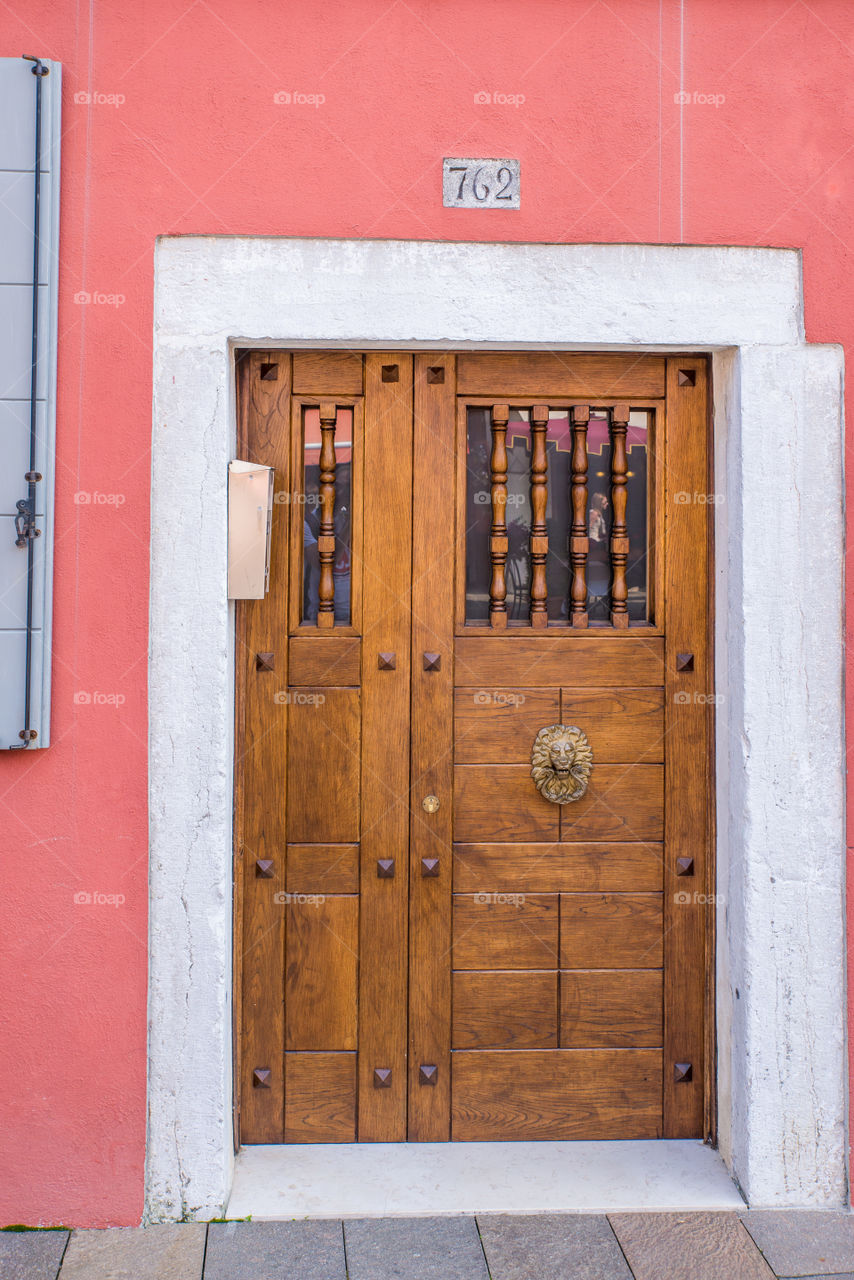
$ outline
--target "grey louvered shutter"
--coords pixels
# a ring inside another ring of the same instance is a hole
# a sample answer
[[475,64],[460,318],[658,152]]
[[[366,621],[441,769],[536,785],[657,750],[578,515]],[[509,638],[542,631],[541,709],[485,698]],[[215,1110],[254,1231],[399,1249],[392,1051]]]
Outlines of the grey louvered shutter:
[[[35,146],[37,76],[33,74],[33,62],[18,58],[0,58],[0,749],[25,747],[30,750],[49,745],[54,458],[56,373],[58,223],[61,64],[42,60],[48,74],[39,76],[41,99],[38,337],[38,366],[34,471],[43,478],[30,486],[26,478],[31,469],[30,437],[33,307]],[[35,495],[35,525],[40,535],[17,547],[15,517],[22,518],[18,503]],[[29,629],[28,624],[29,543],[33,560]],[[36,733],[28,743],[21,733],[28,729]]]

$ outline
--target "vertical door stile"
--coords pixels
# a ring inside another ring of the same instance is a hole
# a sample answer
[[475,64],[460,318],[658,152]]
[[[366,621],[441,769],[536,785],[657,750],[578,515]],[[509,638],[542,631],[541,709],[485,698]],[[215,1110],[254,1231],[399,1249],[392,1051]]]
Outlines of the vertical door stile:
[[[359,991],[358,1134],[360,1141],[402,1141],[406,1139],[409,804],[409,753],[403,746],[410,737],[410,602],[412,559],[412,355],[400,352],[370,352],[365,362],[364,476],[362,598],[363,627],[362,670],[361,894]],[[379,862],[394,861],[394,875],[382,875]]]
[[507,480],[507,461],[506,438],[509,416],[509,405],[497,404],[492,406],[491,419],[492,431],[491,480],[492,524],[490,534],[491,576],[489,614],[490,625],[494,629],[506,629],[507,621],[506,592],[506,565],[508,550],[508,538],[506,526]]
[[548,534],[546,520],[548,492],[547,435],[549,409],[547,405],[534,405],[531,412],[531,434],[532,440],[531,463],[531,531],[530,535],[531,589],[530,621],[533,628],[542,629],[548,625],[546,568],[548,555]]
[[322,629],[334,627],[334,581],[333,570],[335,555],[335,538],[334,515],[336,490],[335,485],[336,472],[335,437],[337,411],[335,402],[321,402],[319,410],[321,438],[321,447],[319,461],[319,495],[321,507],[319,532],[317,541],[320,569],[317,626]]
[[624,629],[628,627],[628,614],[626,573],[629,549],[628,529],[626,519],[628,467],[626,443],[630,408],[625,402],[614,405],[611,411],[611,477],[613,520],[611,532],[610,549],[612,575],[611,596],[611,623],[615,628]]
[[[238,967],[242,990],[240,1041],[241,1142],[248,1143],[282,1142],[284,1121],[284,989],[285,913],[281,902],[285,887],[286,732],[289,706],[274,695],[287,686],[288,516],[290,504],[274,504],[269,589],[265,600],[241,601],[236,645],[244,724],[234,764],[242,779],[241,826],[237,826],[237,871],[241,885],[242,921]],[[244,358],[239,373],[241,392],[240,448],[247,460],[275,467],[275,490],[289,490],[290,357],[289,353],[253,351]]]
[[705,358],[691,356],[667,359],[667,450],[665,507],[666,565],[665,598],[666,618],[665,671],[666,692],[664,936],[665,942],[664,1016],[664,1138],[703,1137],[705,1076],[705,988],[707,955],[713,941],[713,867],[709,797],[711,790],[711,708],[712,668],[708,616],[710,537],[707,505],[676,500],[678,494],[704,495],[708,487],[709,431]]
[[589,407],[575,405],[571,410],[572,430],[571,486],[572,523],[570,533],[570,560],[572,575],[570,595],[570,623],[575,628],[584,628],[588,626],[586,569],[589,546],[587,519],[588,490],[587,485],[588,467],[587,434],[590,412]]
[[[454,602],[455,554],[464,555],[464,546],[455,547],[455,356],[435,353],[415,356],[414,455],[422,481],[413,488],[412,707],[411,764],[410,888],[409,1139],[413,1141],[447,1141],[450,1136],[450,1102],[452,835],[454,699]],[[436,796],[440,807],[428,813],[421,802],[428,796]]]

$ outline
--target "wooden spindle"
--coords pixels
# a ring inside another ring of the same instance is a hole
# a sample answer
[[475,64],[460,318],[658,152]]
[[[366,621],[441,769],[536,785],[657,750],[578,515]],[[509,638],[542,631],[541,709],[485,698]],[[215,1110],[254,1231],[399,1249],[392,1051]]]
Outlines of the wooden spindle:
[[546,568],[548,552],[548,534],[546,522],[547,498],[547,448],[546,439],[549,410],[546,405],[535,405],[531,412],[532,451],[531,456],[531,500],[532,516],[530,540],[531,575],[531,596],[530,615],[531,627],[544,628],[548,625]]
[[611,528],[610,549],[612,575],[611,596],[611,622],[614,627],[623,629],[628,627],[628,616],[626,570],[629,551],[629,541],[626,520],[628,462],[626,444],[630,406],[622,402],[611,409],[611,488],[613,515]]
[[337,413],[336,403],[323,402],[319,410],[321,435],[321,446],[319,464],[319,495],[321,507],[318,541],[318,555],[320,568],[317,624],[320,629],[334,627],[334,581],[333,570],[335,554],[335,538],[334,519],[336,462],[334,441]]
[[570,624],[576,628],[584,628],[588,626],[586,570],[589,546],[587,519],[588,488],[587,484],[588,466],[587,433],[590,414],[589,406],[573,406],[571,411],[572,425],[571,498],[573,517],[570,532],[570,559],[572,574],[570,597]]
[[507,623],[506,588],[506,563],[508,551],[508,537],[506,528],[507,466],[506,436],[509,417],[509,406],[503,403],[492,406],[491,417],[492,432],[491,477],[492,525],[490,532],[491,575],[489,616],[491,628],[506,629]]

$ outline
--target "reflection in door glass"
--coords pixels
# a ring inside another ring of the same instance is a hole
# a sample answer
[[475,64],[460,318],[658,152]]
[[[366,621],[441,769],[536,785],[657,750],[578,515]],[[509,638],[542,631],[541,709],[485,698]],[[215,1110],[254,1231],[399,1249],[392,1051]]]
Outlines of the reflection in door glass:
[[[588,431],[588,528],[589,546],[587,568],[588,598],[588,615],[591,622],[609,620],[610,603],[609,596],[611,577],[609,543],[611,528],[611,451],[606,410],[594,409],[591,413]],[[627,521],[629,540],[629,556],[627,565],[628,609],[630,621],[646,621],[648,617],[648,569],[649,565],[647,519],[648,479],[648,441],[649,411],[641,410],[630,413],[627,437]]]
[[[483,623],[489,619],[489,596],[491,576],[490,529],[492,521],[490,460],[492,448],[491,413],[488,407],[469,407],[467,418],[466,553],[466,621]],[[568,623],[571,574],[570,558],[572,433],[568,408],[550,409],[547,442],[548,478],[547,522],[549,546],[547,565],[548,615],[552,624]],[[529,409],[511,408],[506,438],[508,462],[506,519],[508,539],[506,574],[508,621],[525,624],[530,606],[530,479],[531,445]],[[610,543],[612,517],[611,494],[611,449],[607,409],[592,408],[588,430],[587,519],[589,546],[587,563],[588,613],[590,623],[609,623],[611,578]],[[650,410],[636,410],[630,414],[627,438],[627,522],[630,548],[627,566],[628,608],[630,622],[649,620],[648,482],[648,441]]]
[[611,528],[611,511],[610,476],[611,454],[608,427],[608,416],[604,410],[591,410],[587,436],[588,450],[588,539],[587,580],[588,593],[587,606],[590,621],[608,621],[610,614],[609,592],[611,576],[609,543]]
[[[334,618],[336,623],[346,624],[350,621],[351,554],[351,479],[353,412],[351,408],[338,408],[335,435],[335,503],[334,507],[335,553],[333,568],[334,598]],[[303,502],[303,621],[316,623],[318,614],[320,571],[318,544],[321,516],[319,493],[319,468],[321,441],[319,409],[307,407],[304,412],[304,453]]]
[[[492,521],[490,460],[492,447],[491,418],[489,408],[469,407],[467,424],[466,547],[466,621],[488,621],[491,573],[490,532]],[[530,454],[531,446],[529,410],[510,409],[506,440],[508,464],[506,518],[508,545],[506,568],[506,603],[508,620],[527,621],[530,606],[530,554],[529,545],[531,521],[530,490]]]

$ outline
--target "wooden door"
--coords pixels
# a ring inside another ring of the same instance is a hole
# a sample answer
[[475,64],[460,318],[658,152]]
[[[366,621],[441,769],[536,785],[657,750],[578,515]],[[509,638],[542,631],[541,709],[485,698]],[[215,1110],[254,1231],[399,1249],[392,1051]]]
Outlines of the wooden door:
[[250,352],[238,362],[241,453],[277,468],[270,593],[240,607],[238,616],[237,929],[239,1124],[241,1142],[701,1137],[710,1131],[711,856],[708,391],[705,358],[634,355]]

